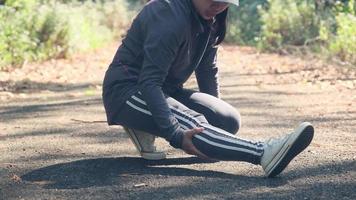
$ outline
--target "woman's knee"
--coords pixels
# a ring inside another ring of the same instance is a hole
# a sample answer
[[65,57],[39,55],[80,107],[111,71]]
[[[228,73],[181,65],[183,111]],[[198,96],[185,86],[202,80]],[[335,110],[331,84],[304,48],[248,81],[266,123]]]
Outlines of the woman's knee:
[[212,125],[220,128],[232,134],[236,134],[241,126],[241,118],[239,113],[233,106],[222,100],[213,96],[203,93],[191,91],[186,91],[186,90],[181,93],[181,95],[176,98],[180,100],[188,107],[198,113],[200,113],[204,116],[204,120],[200,121],[208,121],[208,123]]
[[225,110],[216,111],[207,112],[205,113],[208,121],[211,125],[215,126],[224,130],[232,134],[237,134],[241,126],[241,119],[240,115],[238,111],[234,109],[227,109]]
[[240,112],[234,111],[230,111],[229,113],[219,117],[220,123],[220,128],[221,128],[226,131],[233,134],[237,134],[241,126],[241,117],[239,113]]

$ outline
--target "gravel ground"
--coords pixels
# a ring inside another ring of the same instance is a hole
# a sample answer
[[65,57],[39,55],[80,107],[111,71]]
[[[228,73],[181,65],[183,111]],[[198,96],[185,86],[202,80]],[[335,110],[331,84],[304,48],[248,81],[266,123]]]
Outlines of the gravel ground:
[[[105,122],[105,115],[101,98],[101,83],[105,70],[117,46],[113,45],[89,54],[78,55],[70,60],[56,60],[38,64],[31,64],[9,72],[0,72],[0,199],[181,199],[356,199],[356,69],[332,65],[315,59],[257,53],[254,49],[230,46],[225,46],[220,50],[219,59],[222,98],[238,109],[242,116],[243,124],[240,133],[241,137],[256,140],[263,140],[290,132],[302,121],[309,121],[313,123],[316,131],[314,139],[310,147],[296,158],[279,177],[271,179],[264,178],[261,167],[239,162],[208,162],[189,156],[178,150],[173,149],[162,139],[157,140],[158,148],[167,152],[168,156],[166,160],[153,162],[140,159],[131,143],[121,127],[108,127]],[[192,78],[186,87],[196,88],[195,82]]]

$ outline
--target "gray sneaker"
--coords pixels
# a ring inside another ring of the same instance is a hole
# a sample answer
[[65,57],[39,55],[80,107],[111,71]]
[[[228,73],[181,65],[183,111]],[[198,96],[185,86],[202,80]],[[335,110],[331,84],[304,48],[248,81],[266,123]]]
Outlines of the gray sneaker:
[[304,150],[311,142],[313,138],[314,133],[314,129],[312,125],[308,122],[303,122],[305,123],[300,124],[298,128],[293,132],[282,137],[277,139],[271,139],[266,142],[264,146],[264,153],[261,159],[261,164],[264,170],[267,177],[274,177],[281,173],[285,169],[292,159]]
[[151,134],[145,132],[132,129],[125,127],[123,127],[125,131],[129,136],[131,140],[134,144],[137,150],[140,154],[142,158],[149,160],[158,160],[165,159],[167,155],[163,152],[157,151],[155,145],[154,147],[155,136]]

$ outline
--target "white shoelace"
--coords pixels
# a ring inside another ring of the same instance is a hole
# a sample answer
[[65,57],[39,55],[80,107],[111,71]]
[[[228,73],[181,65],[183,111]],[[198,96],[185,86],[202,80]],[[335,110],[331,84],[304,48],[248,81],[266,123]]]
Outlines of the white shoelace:
[[274,138],[271,138],[265,142],[265,145],[268,146],[273,146],[277,144],[285,142],[285,140],[293,133],[288,133],[290,134],[287,134],[281,137],[277,138],[273,137]]

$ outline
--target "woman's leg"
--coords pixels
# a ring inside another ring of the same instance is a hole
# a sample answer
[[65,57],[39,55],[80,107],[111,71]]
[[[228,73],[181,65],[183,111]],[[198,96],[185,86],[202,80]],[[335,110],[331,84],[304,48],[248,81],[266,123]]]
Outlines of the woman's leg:
[[[239,138],[217,127],[210,125],[203,115],[192,110],[170,96],[167,100],[172,112],[180,124],[183,129],[187,130],[198,127],[203,127],[204,129],[201,133],[193,136],[193,142],[197,149],[209,157],[220,160],[245,161],[254,164],[260,164],[268,177],[274,177],[283,171],[292,159],[305,149],[312,141],[314,133],[314,128],[310,123],[306,122],[300,124],[294,132],[283,137],[269,140],[265,143],[257,142],[253,142]],[[118,124],[126,126],[130,128],[141,130],[162,137],[153,119],[152,115],[139,92],[129,98],[119,114],[125,117],[118,117]]]
[[222,100],[211,95],[187,89],[183,89],[172,96],[172,97],[186,106],[191,109],[199,113],[203,114],[210,124],[216,127],[218,127],[230,133],[235,134],[237,133],[241,126],[241,118],[239,113],[233,106]]
[[[178,101],[168,96],[167,100],[172,112],[180,124],[183,129],[188,130],[197,127],[203,127],[204,131],[201,133],[194,136],[193,141],[194,145],[203,153],[212,158],[221,160],[244,161],[255,164],[260,164],[261,157],[263,153],[263,143],[257,143],[235,137],[230,133],[220,128],[210,125],[203,115],[190,109]],[[145,131],[158,136],[162,136],[159,131],[158,127],[155,123],[152,116],[145,103],[140,93],[136,93],[131,98],[127,100],[126,105],[122,108],[122,112],[118,115],[125,116],[119,119],[118,123],[127,127],[140,130]]]

